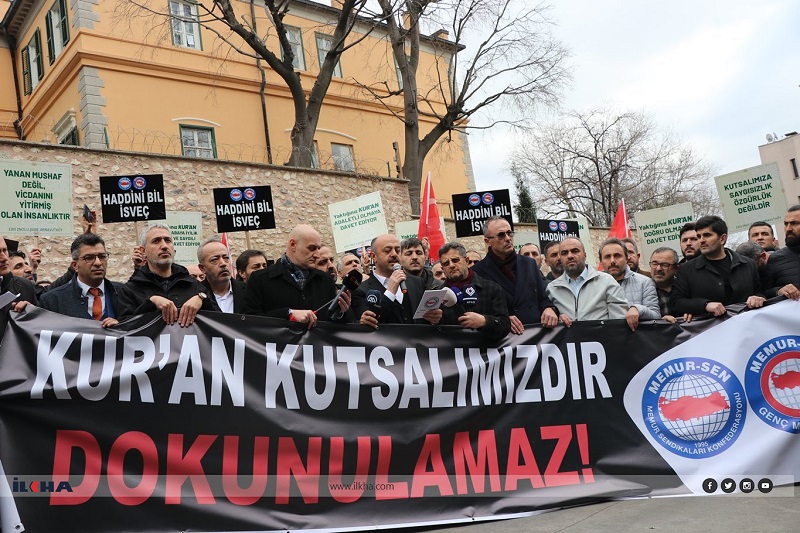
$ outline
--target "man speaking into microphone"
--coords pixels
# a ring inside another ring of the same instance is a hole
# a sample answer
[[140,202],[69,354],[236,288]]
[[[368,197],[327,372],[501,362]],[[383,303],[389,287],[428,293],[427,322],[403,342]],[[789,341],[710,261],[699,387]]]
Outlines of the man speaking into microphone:
[[445,286],[459,292],[461,296],[461,302],[445,310],[443,324],[458,324],[465,328],[477,330],[483,334],[487,340],[496,341],[504,338],[511,331],[511,324],[503,289],[497,283],[480,277],[468,267],[465,248],[458,241],[443,245],[439,250],[439,258],[446,278]]
[[[361,324],[377,328],[379,324],[403,324],[420,323],[438,324],[442,317],[442,309],[434,309],[426,312],[422,319],[414,320],[413,315],[421,300],[424,290],[424,285],[420,277],[407,276],[400,263],[400,241],[392,234],[383,234],[372,240],[370,253],[375,265],[373,273],[353,292],[352,307]],[[372,291],[377,291],[381,294],[379,315],[369,308],[366,297]]]

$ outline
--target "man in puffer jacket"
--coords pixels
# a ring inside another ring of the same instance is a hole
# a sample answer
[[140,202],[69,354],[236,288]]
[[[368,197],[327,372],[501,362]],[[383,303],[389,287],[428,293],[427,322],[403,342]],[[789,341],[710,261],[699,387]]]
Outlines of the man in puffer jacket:
[[655,284],[650,277],[631,271],[628,258],[630,251],[623,240],[611,238],[603,242],[600,248],[599,257],[605,271],[615,279],[623,289],[626,299],[630,305],[626,315],[626,319],[631,329],[635,330],[638,326],[640,320],[657,320],[661,318],[657,293]]
[[789,208],[784,220],[786,246],[770,255],[762,276],[762,285],[768,298],[780,295],[796,300],[800,300],[800,203]]

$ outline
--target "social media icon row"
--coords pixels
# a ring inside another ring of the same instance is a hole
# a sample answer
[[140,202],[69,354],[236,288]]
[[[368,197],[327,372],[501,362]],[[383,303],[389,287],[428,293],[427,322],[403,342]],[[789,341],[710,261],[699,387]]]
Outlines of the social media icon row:
[[[772,491],[773,487],[773,482],[767,478],[763,478],[756,483],[751,478],[742,478],[738,485],[740,491],[746,494],[750,493],[757,489],[762,493],[766,494]],[[725,478],[719,484],[714,478],[708,478],[703,481],[702,488],[706,493],[711,494],[715,493],[719,488],[722,492],[730,494],[736,490],[737,484],[732,478]]]

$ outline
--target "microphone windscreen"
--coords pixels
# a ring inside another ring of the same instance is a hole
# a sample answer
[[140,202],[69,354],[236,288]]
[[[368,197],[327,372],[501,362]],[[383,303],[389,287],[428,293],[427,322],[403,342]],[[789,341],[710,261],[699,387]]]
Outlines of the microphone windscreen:
[[443,303],[445,307],[452,307],[458,303],[461,299],[461,292],[456,288],[445,288],[446,292],[444,296]]

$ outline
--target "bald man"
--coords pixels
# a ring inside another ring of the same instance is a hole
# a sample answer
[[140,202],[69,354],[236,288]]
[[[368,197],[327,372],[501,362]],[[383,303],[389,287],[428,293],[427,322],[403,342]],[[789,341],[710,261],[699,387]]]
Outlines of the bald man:
[[345,320],[350,306],[350,298],[349,291],[345,291],[338,299],[338,304],[330,314],[328,305],[336,299],[337,290],[334,282],[330,276],[316,268],[322,246],[320,234],[311,226],[303,224],[295,227],[290,233],[285,252],[279,260],[265,269],[254,271],[248,280],[247,298],[244,313],[254,314],[286,319],[306,324],[309,329],[314,327],[318,320]]

